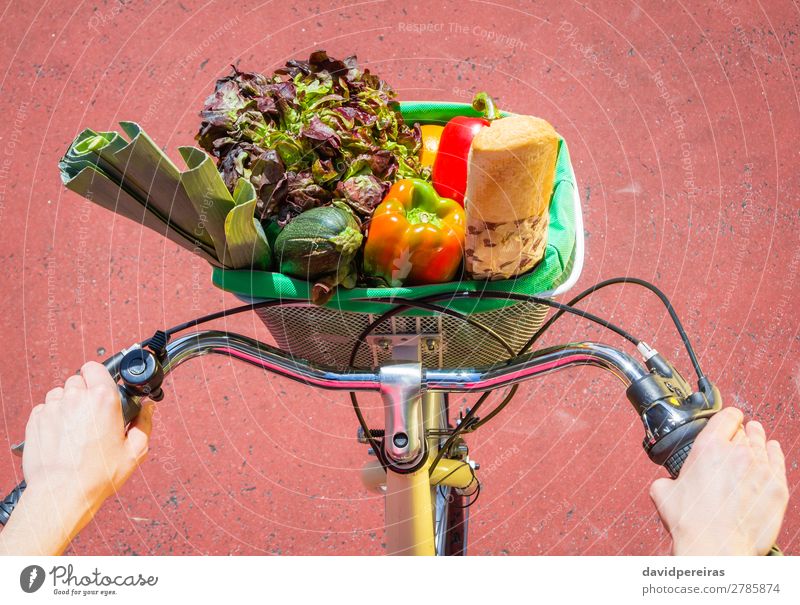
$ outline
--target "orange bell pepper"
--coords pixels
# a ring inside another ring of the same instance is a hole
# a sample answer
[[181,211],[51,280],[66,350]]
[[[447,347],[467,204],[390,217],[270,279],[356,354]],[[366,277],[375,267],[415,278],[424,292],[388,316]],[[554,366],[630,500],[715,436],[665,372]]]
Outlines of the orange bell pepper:
[[465,239],[465,210],[452,199],[440,197],[430,183],[420,179],[401,179],[392,186],[384,199],[374,211],[369,227],[364,253],[364,270],[366,274],[382,278],[391,286],[432,284],[450,281],[455,277],[461,265]]

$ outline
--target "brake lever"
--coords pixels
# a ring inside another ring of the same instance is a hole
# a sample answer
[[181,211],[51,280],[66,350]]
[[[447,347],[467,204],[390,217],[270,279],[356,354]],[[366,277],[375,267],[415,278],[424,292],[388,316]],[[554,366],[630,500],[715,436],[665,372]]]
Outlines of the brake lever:
[[[639,348],[645,358],[645,364],[651,373],[630,385],[625,393],[640,415],[645,429],[643,447],[652,461],[665,467],[673,479],[678,477],[696,438],[711,417],[722,409],[722,398],[718,388],[705,377],[699,378],[696,392],[692,390],[691,386],[670,363],[648,345],[641,343]],[[775,544],[769,550],[768,555],[783,555],[781,549]]]
[[[122,380],[118,387],[123,416],[123,426],[128,426],[141,411],[142,402],[146,397],[156,402],[164,398],[161,386],[163,379],[163,362],[165,358],[166,337],[163,341],[157,340],[155,345],[148,344],[146,349],[137,344],[121,351],[101,363],[104,366],[115,381]],[[25,441],[11,446],[11,452],[20,458],[24,451]],[[159,331],[148,343],[165,333]]]

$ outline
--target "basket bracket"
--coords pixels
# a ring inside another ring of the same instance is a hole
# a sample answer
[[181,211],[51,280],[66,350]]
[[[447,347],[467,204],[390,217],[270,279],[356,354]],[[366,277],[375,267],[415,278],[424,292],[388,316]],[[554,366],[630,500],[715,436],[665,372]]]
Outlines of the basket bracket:
[[424,354],[430,354],[440,352],[442,347],[442,334],[389,334],[387,335],[371,335],[366,337],[366,341],[372,350],[375,358],[382,353],[390,355],[392,360],[396,362],[418,362]]

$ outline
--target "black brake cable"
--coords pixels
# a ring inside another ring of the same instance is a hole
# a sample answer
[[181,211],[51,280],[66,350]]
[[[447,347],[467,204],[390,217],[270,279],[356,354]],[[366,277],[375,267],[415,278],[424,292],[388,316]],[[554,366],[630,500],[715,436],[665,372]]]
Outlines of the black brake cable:
[[[412,307],[431,307],[428,303],[446,299],[469,298],[509,299],[517,301],[538,303],[591,320],[615,332],[637,346],[641,341],[612,323],[593,314],[549,299],[528,295],[490,291],[438,294],[416,299],[406,299],[394,297],[362,299],[373,303],[398,304],[399,306],[388,310],[365,329],[358,338],[351,354],[350,363],[352,367],[359,349],[367,335],[382,321]],[[489,397],[491,391],[482,394],[441,447],[429,469],[431,474],[445,453],[459,435],[468,430],[473,430],[495,416],[511,401],[516,394],[519,385],[514,385],[509,393],[485,419],[477,420],[476,415],[484,401]],[[437,305],[437,309],[451,315],[456,314],[461,319],[471,324],[475,321],[463,313],[458,313]],[[356,394],[351,391],[350,395],[359,423],[363,420]],[[370,433],[365,423],[362,423],[362,429],[369,438]],[[376,450],[377,442],[369,444]],[[515,354],[511,349],[511,356]]]
[[[455,317],[484,332],[499,342],[509,353],[513,357],[515,353],[512,347],[500,336],[493,330],[464,314],[444,307],[428,304],[427,300],[441,295],[429,296],[418,299],[394,300],[390,303],[399,305],[389,309],[363,329],[357,338],[352,350],[348,365],[352,368],[361,346],[366,343],[366,339],[380,324],[404,311],[416,308],[438,312]],[[361,411],[357,394],[351,391],[349,394],[353,408],[362,431],[383,467],[387,468],[389,464],[383,454],[382,444],[378,442],[372,434]],[[481,395],[476,403],[467,414],[460,425],[454,429],[454,433],[445,441],[436,458],[430,472],[442,457],[442,453],[447,450],[455,439],[468,425],[465,421],[474,417],[481,405],[488,398],[490,391]],[[516,385],[512,391],[516,392]]]
[[[582,292],[571,300],[566,305],[545,299],[538,297],[506,293],[481,292],[491,298],[535,301],[559,309],[533,336],[523,347],[518,354],[523,354],[566,312],[585,317],[618,333],[638,346],[638,341],[612,324],[588,313],[571,308],[578,302],[599,289],[613,284],[630,283],[647,288],[659,298],[665,306],[683,342],[699,380],[704,377],[698,362],[692,345],[674,308],[664,293],[654,285],[644,280],[636,278],[614,278],[600,282]],[[468,429],[475,430],[490,420],[500,412],[514,396],[516,391],[512,392],[485,417],[465,427],[460,432]],[[435,468],[443,453],[447,449],[443,448],[430,468]]]
[[[465,461],[460,465],[455,468],[433,485],[437,488],[438,493],[444,498],[445,494],[442,489],[441,483],[458,471],[466,466],[469,470],[471,475],[471,480],[470,485],[474,482],[477,486],[469,493],[461,493],[460,495],[466,498],[467,502],[463,505],[456,504],[452,496],[448,501],[448,505],[454,506],[455,508],[464,509],[468,508],[476,503],[481,491],[481,485],[480,481],[477,477],[473,468],[469,463]],[[458,490],[458,488],[452,488],[450,489]]]
[[[679,334],[699,381],[704,377],[693,347],[675,310],[668,298],[657,286],[645,280],[631,277],[619,277],[601,281],[580,293],[570,300],[567,305],[572,306],[597,291],[608,286],[618,284],[634,284],[648,289],[658,297],[664,305],[672,320]],[[564,314],[565,310],[558,310],[521,349],[520,354],[527,352],[551,326]]]
[[[506,341],[493,330],[467,315],[438,305],[431,305],[427,303],[446,299],[486,297],[496,299],[510,299],[544,304],[558,310],[561,314],[568,312],[590,320],[611,330],[638,346],[640,341],[621,328],[588,312],[541,297],[487,291],[452,294],[440,294],[418,299],[367,299],[371,302],[399,305],[388,310],[364,329],[357,339],[352,351],[349,365],[352,366],[360,348],[369,334],[384,321],[406,310],[417,308],[446,314],[462,320],[496,340],[508,351],[510,356],[515,356],[515,352]],[[483,393],[467,413],[440,450],[430,469],[432,471],[454,440],[467,429],[474,429],[488,421],[507,405],[517,392],[518,385],[514,385],[508,394],[486,418],[477,421],[476,414],[492,392]],[[180,331],[212,321],[248,311],[287,304],[287,300],[271,299],[243,305],[205,315],[172,327],[165,331],[167,338]],[[372,435],[360,409],[356,393],[351,392],[350,396],[357,419],[369,443],[384,466],[386,462],[383,458],[380,445]],[[142,346],[146,346],[153,338],[143,341]],[[536,334],[542,333],[544,326]]]
[[[402,305],[389,310],[364,330],[357,340],[352,354],[349,365],[353,365],[359,348],[368,334],[373,330],[383,321],[400,312],[416,307],[451,315],[464,321],[495,339],[514,357],[515,352],[508,343],[493,330],[461,313],[433,305],[426,305],[424,298],[407,305]],[[268,299],[235,307],[212,313],[181,323],[166,330],[162,333],[168,338],[179,332],[219,319],[257,309],[274,307],[296,302],[278,299]],[[386,462],[382,456],[382,449],[371,433],[361,411],[355,393],[351,391],[350,396],[357,419],[369,443],[384,466]],[[471,411],[479,409],[481,403],[485,400],[489,393],[484,393]],[[146,347],[154,340],[155,336],[141,342],[139,346]]]
[[[351,352],[350,367],[354,363],[361,345],[365,342],[366,337],[380,324],[398,313],[414,308],[438,312],[458,318],[495,339],[514,357],[515,353],[508,343],[493,330],[467,315],[442,306],[429,304],[443,299],[472,298],[508,299],[545,305],[558,310],[531,338],[516,355],[524,354],[565,313],[570,313],[590,320],[618,334],[635,345],[641,341],[618,326],[591,313],[573,307],[576,303],[600,289],[610,285],[630,283],[644,287],[656,294],[665,306],[673,321],[699,379],[703,376],[693,348],[676,312],[665,294],[653,284],[641,279],[627,277],[605,280],[580,293],[566,304],[540,297],[511,293],[488,291],[468,292],[433,295],[419,299],[387,298],[369,298],[368,302],[399,305],[386,311],[361,332]],[[519,385],[514,385],[504,399],[485,418],[477,419],[476,414],[492,391],[483,393],[447,439],[430,468],[431,473],[452,443],[459,435],[467,430],[475,430],[496,416],[515,396]],[[164,334],[170,336],[180,331],[211,321],[247,311],[287,304],[286,300],[265,300],[209,314],[170,328]],[[351,391],[350,396],[359,423],[368,441],[385,467],[380,446],[371,433],[360,409],[356,394]],[[142,346],[150,342],[149,338]]]
[[288,301],[277,299],[268,299],[231,308],[211,313],[177,325],[162,331],[158,331],[155,336],[146,339],[139,344],[142,348],[151,344],[158,335],[163,335],[168,339],[175,334],[181,331],[218,319],[245,312],[262,308],[266,308],[288,304]]
[[[661,300],[669,314],[679,334],[699,380],[704,377],[691,342],[674,308],[666,295],[655,285],[639,278],[625,277],[621,277],[604,280],[581,292],[568,302],[567,306],[573,306],[596,291],[608,286],[618,284],[629,284],[639,285],[651,291]],[[522,355],[530,349],[568,310],[560,308],[527,342],[517,354]],[[510,398],[506,398],[492,410],[489,414],[473,424],[470,429],[474,431],[489,421],[501,411],[510,400]]]
[[[447,299],[452,300],[467,298],[486,298],[498,300],[506,299],[540,304],[548,306],[563,312],[567,312],[589,320],[602,326],[618,334],[636,346],[642,341],[621,328],[587,311],[573,307],[569,304],[560,303],[549,299],[535,296],[507,292],[489,291],[484,290],[475,292],[464,292],[432,295],[418,299],[406,299],[394,297],[384,298],[354,299],[358,301],[388,304],[414,305],[417,301],[434,302]],[[463,318],[465,314],[460,314]]]
[[[492,391],[483,393],[442,447],[430,467],[431,472],[435,469],[444,454],[459,435],[467,431],[471,432],[486,424],[504,409],[517,394],[519,385],[513,385],[508,394],[484,418],[477,418],[476,415],[484,401],[489,397]],[[634,337],[624,330],[606,320],[587,312],[572,308],[572,303],[565,304],[535,296],[521,295],[522,298],[505,293],[486,291],[478,293],[489,298],[500,299],[510,298],[522,301],[540,303],[558,309],[559,317],[566,313],[571,313],[590,320],[617,333],[635,345],[639,344],[640,340]],[[534,336],[543,334],[552,325],[552,321],[549,325],[543,325]],[[428,298],[430,300],[439,300],[452,297],[450,295],[440,295]],[[523,347],[516,355],[522,354],[528,349]],[[473,294],[475,293],[462,293],[462,295]]]

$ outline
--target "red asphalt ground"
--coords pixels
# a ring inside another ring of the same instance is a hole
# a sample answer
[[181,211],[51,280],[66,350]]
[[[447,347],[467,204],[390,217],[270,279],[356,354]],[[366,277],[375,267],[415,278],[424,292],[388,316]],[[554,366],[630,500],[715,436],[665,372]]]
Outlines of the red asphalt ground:
[[[237,302],[211,285],[209,268],[188,253],[63,189],[55,163],[80,129],[113,130],[119,120],[136,120],[176,159],[179,145],[192,144],[202,101],[232,62],[244,69],[268,71],[321,47],[336,57],[352,53],[396,88],[401,99],[468,100],[475,91],[489,90],[507,110],[539,115],[551,121],[569,143],[584,205],[588,256],[579,288],[611,276],[632,275],[652,280],[668,292],[693,337],[705,371],[718,383],[727,403],[740,406],[784,445],[793,496],[779,542],[789,554],[800,550],[800,455],[798,302],[800,257],[797,152],[798,7],[793,3],[722,0],[715,2],[497,2],[340,2],[71,2],[6,2],[0,20],[2,58],[0,148],[0,288],[4,301],[0,363],[0,484],[4,492],[21,479],[20,464],[7,447],[23,436],[28,410],[86,360],[98,360],[167,326]],[[166,382],[166,399],[158,406],[149,459],[70,547],[72,554],[381,554],[383,503],[362,489],[358,472],[366,458],[346,396],[323,394],[217,357],[185,365]],[[670,542],[648,497],[648,485],[665,472],[651,464],[641,449],[642,430],[617,381],[597,369],[562,373],[523,387],[519,399],[491,424],[470,438],[473,455],[482,464],[483,496],[472,510],[472,554],[667,554]],[[653,299],[631,287],[599,294],[589,306],[652,343],[690,372],[671,324]],[[567,318],[548,342],[616,337]],[[232,319],[226,327],[258,337],[269,338],[254,316]]]

